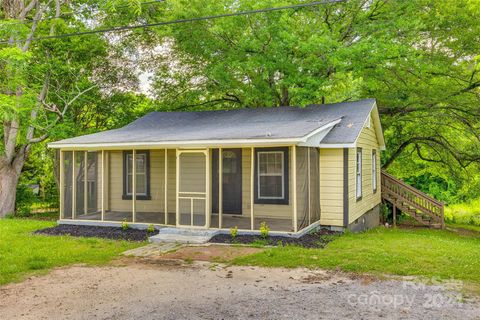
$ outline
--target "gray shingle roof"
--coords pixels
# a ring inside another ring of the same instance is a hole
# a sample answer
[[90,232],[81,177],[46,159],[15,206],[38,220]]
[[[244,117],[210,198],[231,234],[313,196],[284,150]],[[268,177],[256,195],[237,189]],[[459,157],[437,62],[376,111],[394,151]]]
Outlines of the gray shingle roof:
[[321,105],[310,105],[306,107],[250,108],[218,111],[182,112],[152,112],[124,127],[117,129],[63,140],[49,144],[54,147],[60,147],[64,145],[75,145],[129,143],[182,142],[201,140],[258,139],[280,139],[301,138],[318,129],[336,120],[342,119],[321,142],[329,144],[354,143],[375,103],[374,98],[360,101]]

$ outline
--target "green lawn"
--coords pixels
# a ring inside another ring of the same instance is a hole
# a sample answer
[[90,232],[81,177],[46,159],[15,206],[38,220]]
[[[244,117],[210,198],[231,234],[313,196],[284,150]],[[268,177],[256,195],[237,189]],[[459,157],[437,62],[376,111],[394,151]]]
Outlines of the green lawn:
[[32,274],[43,273],[52,268],[71,264],[80,263],[91,265],[104,264],[109,262],[121,252],[144,244],[121,241],[116,241],[91,238],[75,238],[67,236],[47,236],[33,235],[32,231],[48,227],[55,226],[55,222],[21,219],[1,219],[0,224],[0,285],[14,281],[19,281]]
[[254,265],[270,267],[315,267],[329,269],[334,269],[338,268],[344,271],[359,272],[375,274],[410,275],[448,279],[453,278],[471,283],[477,288],[480,284],[480,238],[461,235],[448,231],[417,229],[387,229],[380,227],[364,233],[348,233],[329,243],[325,249],[307,249],[296,247],[273,248],[259,253],[235,259],[232,263],[240,265]]

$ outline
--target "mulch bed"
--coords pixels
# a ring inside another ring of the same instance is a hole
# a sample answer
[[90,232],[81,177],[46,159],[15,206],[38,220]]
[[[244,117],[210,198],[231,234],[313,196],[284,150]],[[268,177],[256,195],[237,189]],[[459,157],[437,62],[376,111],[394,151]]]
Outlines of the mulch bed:
[[68,235],[76,237],[94,237],[118,240],[139,241],[146,241],[151,236],[158,234],[158,230],[149,234],[146,230],[133,229],[131,228],[124,230],[120,227],[107,227],[93,226],[71,225],[59,225],[54,227],[38,230],[34,232],[35,234],[50,235]]
[[309,248],[323,248],[330,242],[342,233],[322,229],[315,232],[307,234],[299,238],[286,237],[282,236],[270,236],[265,239],[257,235],[238,235],[233,240],[230,234],[220,234],[213,237],[209,242],[212,243],[246,244],[256,244],[276,246],[289,245],[294,245]]

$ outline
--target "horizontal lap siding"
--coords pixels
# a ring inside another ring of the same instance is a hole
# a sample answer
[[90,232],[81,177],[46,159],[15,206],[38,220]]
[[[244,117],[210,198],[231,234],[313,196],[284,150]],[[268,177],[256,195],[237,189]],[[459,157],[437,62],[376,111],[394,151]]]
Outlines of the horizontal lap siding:
[[[289,199],[290,205],[257,204],[254,204],[254,217],[271,217],[288,219],[292,219],[293,213],[291,203],[292,199],[291,168],[292,159],[291,152],[291,148],[289,148]],[[242,148],[242,202],[243,216],[250,216],[250,200],[251,192],[250,187],[251,183],[250,179],[251,175],[251,148]]]
[[320,221],[322,225],[343,226],[343,149],[320,149],[320,195],[321,217]]
[[[349,223],[351,223],[368,211],[378,205],[381,201],[381,194],[380,183],[381,179],[380,166],[380,153],[379,146],[372,120],[371,128],[365,127],[362,131],[357,142],[357,147],[362,148],[362,197],[358,202],[356,199],[356,180],[355,176],[356,172],[356,149],[352,148],[349,149],[349,161],[348,165],[349,177]],[[372,149],[376,149],[377,167],[377,190],[374,194],[372,186]]]
[[[150,186],[151,200],[136,200],[136,208],[137,212],[164,212],[164,150],[150,150]],[[108,174],[109,180],[107,196],[108,202],[108,210],[115,211],[119,211],[132,212],[132,200],[123,200],[123,151],[108,151]],[[175,184],[174,168],[175,166],[175,156],[173,155],[173,170],[170,157],[172,156],[169,151],[169,189],[173,188],[173,192],[169,192],[169,204],[170,212],[175,206],[174,192]],[[170,179],[172,174],[170,171],[173,171],[173,180]]]

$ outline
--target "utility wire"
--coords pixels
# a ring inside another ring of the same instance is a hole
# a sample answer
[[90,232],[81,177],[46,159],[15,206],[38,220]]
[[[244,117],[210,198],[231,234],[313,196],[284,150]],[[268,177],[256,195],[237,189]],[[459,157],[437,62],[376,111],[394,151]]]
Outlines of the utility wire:
[[[130,30],[137,29],[143,29],[152,27],[186,23],[191,22],[211,20],[228,17],[249,15],[263,13],[285,10],[316,6],[334,3],[340,3],[348,1],[346,0],[326,0],[285,6],[284,6],[244,11],[199,17],[173,20],[161,22],[149,23],[127,26],[129,25],[120,26],[104,29],[93,30],[73,33],[69,33],[49,36],[35,37],[31,39],[32,42],[53,39],[96,34]],[[28,39],[24,39],[22,40],[0,41],[0,45],[4,44],[23,43]]]
[[[32,19],[28,20],[14,22],[6,24],[6,26],[11,26],[23,24],[29,24],[29,23],[45,21],[59,19],[64,19],[65,16],[73,15],[77,14],[81,14],[85,12],[85,10],[78,10],[74,11],[66,12],[60,14],[58,17],[54,16],[36,19]],[[146,5],[157,4],[165,2],[165,0],[156,0],[152,1],[141,2],[138,4],[142,6]],[[114,8],[116,9],[127,8],[131,6],[127,5],[121,5],[123,6],[118,6]],[[96,9],[94,8],[91,10],[98,13],[100,9]]]

